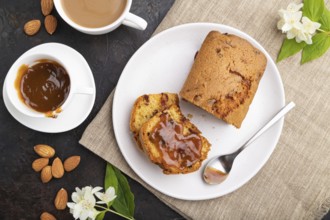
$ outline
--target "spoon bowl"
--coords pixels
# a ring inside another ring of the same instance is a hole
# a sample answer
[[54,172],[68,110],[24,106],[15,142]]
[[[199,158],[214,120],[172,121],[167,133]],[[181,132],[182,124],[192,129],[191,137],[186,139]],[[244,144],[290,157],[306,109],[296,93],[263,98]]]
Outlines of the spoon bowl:
[[249,145],[253,142],[262,134],[278,121],[280,119],[293,108],[295,107],[295,103],[291,102],[284,107],[269,121],[259,130],[244,144],[234,152],[230,154],[217,156],[213,157],[207,164],[203,172],[203,178],[206,183],[214,185],[219,184],[226,180],[232,168],[235,159],[238,155],[241,152]]

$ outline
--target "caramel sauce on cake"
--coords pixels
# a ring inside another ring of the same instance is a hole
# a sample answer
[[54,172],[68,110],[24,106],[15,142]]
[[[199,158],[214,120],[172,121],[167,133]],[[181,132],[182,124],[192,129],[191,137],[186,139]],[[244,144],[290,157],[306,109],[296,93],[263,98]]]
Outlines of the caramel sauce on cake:
[[188,135],[183,135],[183,125],[174,121],[175,120],[170,119],[168,114],[160,114],[160,121],[156,124],[151,133],[151,141],[157,148],[161,154],[163,163],[169,166],[174,166],[180,169],[183,169],[191,166],[195,163],[200,160],[201,156],[202,141],[201,137],[197,134],[192,133]]

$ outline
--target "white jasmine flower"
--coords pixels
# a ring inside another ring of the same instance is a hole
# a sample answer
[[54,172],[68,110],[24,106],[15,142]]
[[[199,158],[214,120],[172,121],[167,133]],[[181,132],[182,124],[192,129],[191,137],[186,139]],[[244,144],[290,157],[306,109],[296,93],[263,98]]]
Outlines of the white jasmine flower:
[[293,29],[297,29],[292,32],[295,32],[303,27],[300,21],[302,16],[302,12],[300,10],[303,6],[302,2],[301,4],[290,3],[285,11],[285,9],[280,9],[279,11],[279,15],[281,18],[277,25],[277,28],[281,30],[282,30],[283,33],[286,33]]
[[301,4],[290,3],[285,11],[285,9],[280,9],[279,12],[279,16],[282,18],[284,18],[286,15],[294,13],[299,11],[303,6],[302,2]]
[[288,39],[295,39],[299,43],[304,41],[308,44],[312,44],[312,37],[315,33],[318,28],[320,28],[321,24],[320,23],[311,21],[310,19],[306,17],[302,17],[302,11],[299,10],[303,7],[303,3],[300,4],[290,3],[285,11],[284,9],[279,10],[279,14],[281,18],[278,22],[277,24],[277,28],[283,32],[281,33],[286,33]]
[[280,9],[278,12],[279,15],[281,19],[284,19],[284,16],[289,13],[288,11],[284,9]]
[[303,6],[303,3],[298,4],[292,3],[290,3],[287,8],[287,11],[292,12],[296,12],[300,10]]
[[296,42],[299,43],[303,41],[307,43],[307,44],[311,44],[312,42],[312,35],[308,33],[304,32],[304,30],[302,29],[296,29],[295,28],[291,29],[291,30],[287,32],[287,37],[288,39],[292,39],[295,38]]
[[303,29],[305,33],[313,34],[315,33],[317,29],[321,27],[321,24],[320,23],[311,21],[308,17],[304,16],[302,19],[302,23]]
[[302,24],[301,24],[300,20],[302,16],[302,12],[301,11],[297,11],[299,12],[296,12],[284,14],[283,18],[284,22],[281,28],[280,28],[284,34],[285,33],[289,31],[294,28],[296,29],[300,29],[302,28]]
[[81,189],[81,190],[77,187],[76,186],[76,190],[77,191],[72,194],[72,202],[67,203],[67,205],[70,209],[70,213],[72,213],[74,218],[77,219],[84,220],[89,219],[94,220],[99,212],[95,209],[96,201],[94,194],[101,190],[103,188],[101,187],[97,187],[93,188],[89,186]]
[[96,202],[96,203],[101,204],[106,204],[110,202],[116,198],[115,190],[114,187],[109,187],[106,191],[105,193],[97,192],[95,194],[101,201]]
[[320,28],[321,24],[312,21],[308,18],[307,17],[303,17],[302,20],[301,28],[294,28],[288,31],[287,33],[287,37],[288,39],[292,39],[295,38],[297,43],[303,42],[303,41],[307,43],[308,44],[312,44],[312,38],[318,28]]
[[298,29],[295,28],[291,29],[291,30],[287,32],[287,38],[290,39],[296,38],[298,35],[302,33],[301,29]]
[[282,30],[283,25],[284,27],[285,21],[284,19],[280,19],[277,24],[277,28],[280,30]]
[[308,44],[312,44],[312,35],[303,31],[300,31],[296,37],[296,42],[299,43],[303,41],[307,43]]
[[95,188],[89,187],[92,188],[92,193],[95,194],[95,193],[100,191],[104,188],[100,187],[93,187]]

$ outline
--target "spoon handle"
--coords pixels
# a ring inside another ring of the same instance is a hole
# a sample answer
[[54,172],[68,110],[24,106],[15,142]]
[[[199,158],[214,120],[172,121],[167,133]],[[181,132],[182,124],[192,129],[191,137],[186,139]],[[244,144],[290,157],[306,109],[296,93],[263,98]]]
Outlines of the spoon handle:
[[246,147],[254,141],[263,133],[273,125],[287,113],[293,108],[295,107],[295,103],[291,102],[284,107],[268,122],[254,135],[238,150],[239,152],[246,148]]

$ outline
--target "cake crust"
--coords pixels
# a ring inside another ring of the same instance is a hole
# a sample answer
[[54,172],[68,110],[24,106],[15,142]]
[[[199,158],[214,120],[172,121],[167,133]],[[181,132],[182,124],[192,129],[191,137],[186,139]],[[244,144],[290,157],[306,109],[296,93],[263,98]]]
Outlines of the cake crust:
[[243,121],[249,109],[251,103],[257,90],[260,80],[264,73],[267,63],[267,59],[263,53],[252,45],[246,40],[234,35],[226,34],[222,34],[217,31],[211,31],[205,39],[195,59],[194,63],[186,80],[180,92],[180,96],[184,99],[201,108],[230,124],[234,125],[235,127],[240,128]]

